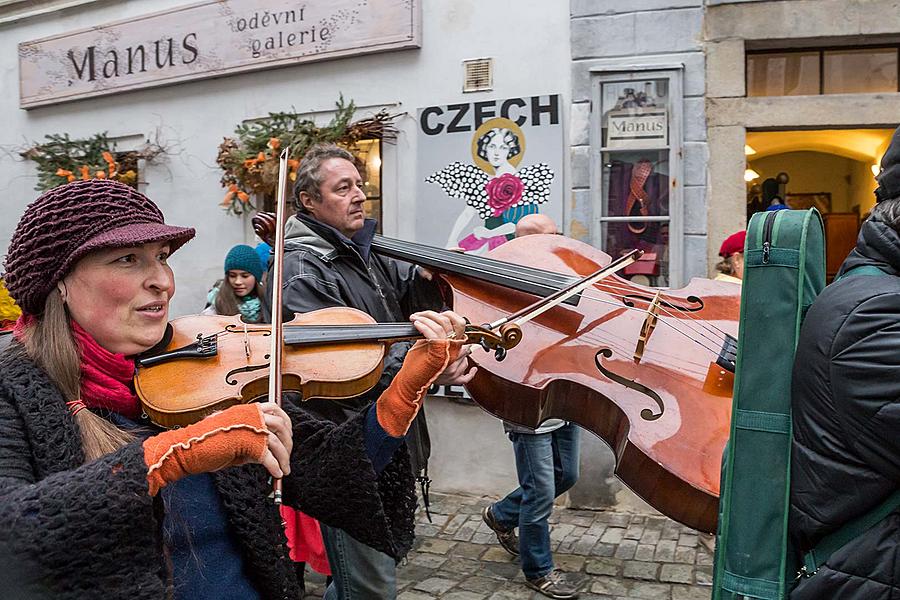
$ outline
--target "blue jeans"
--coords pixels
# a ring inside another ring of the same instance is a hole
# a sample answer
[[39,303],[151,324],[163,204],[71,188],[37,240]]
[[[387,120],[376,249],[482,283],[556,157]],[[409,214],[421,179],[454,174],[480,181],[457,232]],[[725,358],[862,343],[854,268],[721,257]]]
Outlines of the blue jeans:
[[323,596],[323,600],[393,600],[397,597],[396,580],[396,563],[393,558],[358,541],[342,530],[320,524],[325,548],[332,574],[333,580]]
[[509,437],[513,444],[520,487],[492,506],[491,511],[498,524],[507,529],[518,527],[520,556],[523,573],[529,580],[546,576],[554,567],[551,551],[548,518],[551,513],[554,499],[572,487],[579,478],[580,430],[575,424],[568,424],[550,433],[532,434],[509,432]]

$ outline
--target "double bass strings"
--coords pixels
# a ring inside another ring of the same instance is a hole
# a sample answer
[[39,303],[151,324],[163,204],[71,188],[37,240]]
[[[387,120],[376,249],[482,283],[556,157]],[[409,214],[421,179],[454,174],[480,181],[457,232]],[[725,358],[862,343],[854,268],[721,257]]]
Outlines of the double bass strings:
[[[705,319],[700,319],[689,313],[676,314],[660,305],[658,317],[660,322],[716,356],[719,354],[728,334]],[[493,261],[495,269],[503,272],[512,279],[516,281],[539,284],[550,290],[555,290],[560,284],[557,278],[561,274],[529,268],[534,277],[527,279],[521,278],[518,274],[514,265],[500,261]],[[586,290],[580,295],[584,300],[617,306],[629,310],[633,310],[649,315],[649,310],[623,304],[627,295],[623,293],[612,293],[603,288],[608,288],[616,291],[634,293],[635,289],[620,285],[616,286],[607,281],[596,286],[600,291],[605,291],[608,296],[616,298],[622,302],[609,300],[600,296],[588,294]],[[673,324],[670,320],[686,323],[688,330],[700,337],[695,337]],[[700,338],[713,343],[714,347],[707,346]],[[547,272],[547,276],[536,274]],[[706,333],[711,333],[712,337]]]
[[[491,258],[450,252],[451,256],[446,256],[447,251],[423,245],[414,244],[423,258],[430,257],[459,268],[466,267],[474,267],[486,272],[494,271],[507,277],[511,280],[524,283],[537,283],[550,290],[560,289],[574,282],[578,277],[527,266],[516,265]],[[703,336],[720,348],[729,334],[707,321],[688,314],[681,318],[676,314],[661,307],[659,312],[674,319],[693,322],[703,329],[714,333],[714,338]],[[605,285],[611,289],[634,291],[629,288],[621,286],[613,286],[608,279],[597,287]],[[625,300],[624,295],[607,294]],[[696,328],[691,327],[691,331],[698,332]]]
[[[578,279],[574,276],[479,256],[467,255],[412,242],[404,242],[399,246],[393,239],[376,236],[375,249],[400,259],[419,263],[425,266],[463,275],[468,271],[498,275],[510,282],[526,283],[533,287],[542,288],[549,293],[560,290]],[[717,357],[728,334],[714,325],[692,315],[677,315],[661,306],[657,312],[658,322]],[[612,293],[608,290],[623,290],[634,293],[642,290],[611,285],[606,279],[606,290],[597,285],[603,296],[589,294],[586,290],[581,293],[582,299],[648,315],[650,311],[625,304],[626,295]],[[604,330],[602,338],[587,334],[580,336],[588,341],[611,346],[628,355],[627,347],[633,341]],[[686,361],[679,357],[686,371],[691,371],[687,366],[696,367],[696,374],[703,378],[708,365],[702,362]],[[645,348],[644,357],[649,357],[658,354],[665,354],[671,361],[672,357],[666,353],[658,353],[650,346]],[[696,337],[669,321],[676,320],[686,324]],[[624,342],[621,346],[609,339],[618,338]],[[698,331],[695,325],[706,331]],[[610,297],[621,299],[614,302]],[[712,348],[705,340],[712,342]],[[711,332],[711,337],[704,332]]]

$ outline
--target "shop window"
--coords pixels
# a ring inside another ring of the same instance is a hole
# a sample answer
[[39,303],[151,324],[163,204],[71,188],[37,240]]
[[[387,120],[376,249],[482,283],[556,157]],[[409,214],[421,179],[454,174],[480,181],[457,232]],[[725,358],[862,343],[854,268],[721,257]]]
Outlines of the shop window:
[[681,144],[680,125],[681,104],[680,73],[664,71],[656,73],[613,75],[603,75],[598,79],[597,99],[600,109],[596,130],[599,138],[594,145],[595,200],[599,203],[599,236],[601,248],[615,258],[635,248],[645,251],[643,259],[623,270],[622,275],[642,284],[657,286],[680,285],[680,234],[669,236],[674,225],[672,215],[677,213],[681,195],[680,186],[673,186],[672,182],[681,180],[672,167]]
[[364,206],[367,217],[378,220],[378,232],[381,233],[381,225],[383,213],[382,205],[381,176],[382,178],[381,139],[359,140],[350,150],[356,158],[358,167],[363,180],[364,190],[367,198]]
[[898,46],[883,46],[866,48],[806,49],[802,50],[751,52],[747,54],[746,63],[747,96],[783,96],[858,93],[900,92],[898,77]]
[[824,94],[898,92],[898,53],[896,48],[880,48],[878,49],[838,50],[824,52],[823,70]]
[[[348,149],[354,156],[356,165],[363,180],[363,187],[366,197],[364,208],[367,217],[378,220],[377,232],[382,233],[382,190],[381,186],[382,176],[382,164],[381,159],[382,143],[381,139],[365,139],[358,141]],[[271,212],[275,210],[274,195],[263,199],[262,210]]]
[[819,69],[820,58],[818,52],[792,52],[788,53],[768,53],[747,56],[747,96],[775,96],[814,95],[819,93],[820,86]]

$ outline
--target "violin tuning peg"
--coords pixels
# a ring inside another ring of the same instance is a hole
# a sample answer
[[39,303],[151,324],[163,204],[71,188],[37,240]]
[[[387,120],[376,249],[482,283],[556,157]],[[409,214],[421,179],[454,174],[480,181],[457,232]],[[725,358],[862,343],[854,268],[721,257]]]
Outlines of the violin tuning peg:
[[506,358],[507,352],[506,348],[502,347],[503,346],[498,346],[495,351],[495,357],[498,362],[502,361]]

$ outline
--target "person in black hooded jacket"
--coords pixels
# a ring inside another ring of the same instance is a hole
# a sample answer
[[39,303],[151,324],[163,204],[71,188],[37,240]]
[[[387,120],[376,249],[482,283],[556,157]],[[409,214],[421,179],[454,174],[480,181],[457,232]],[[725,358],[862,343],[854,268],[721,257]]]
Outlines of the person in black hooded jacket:
[[[900,276],[900,128],[883,159],[877,194],[878,203],[862,226],[856,246],[841,267],[837,279],[822,292],[805,316],[796,353],[792,386],[793,432],[790,532],[793,545],[801,554],[811,550],[826,536],[879,505],[900,487]],[[835,599],[885,600],[900,597],[900,514],[895,512],[836,551],[815,574],[800,579],[791,596],[792,600]],[[885,276],[865,272],[853,270],[863,266],[878,268]]]

